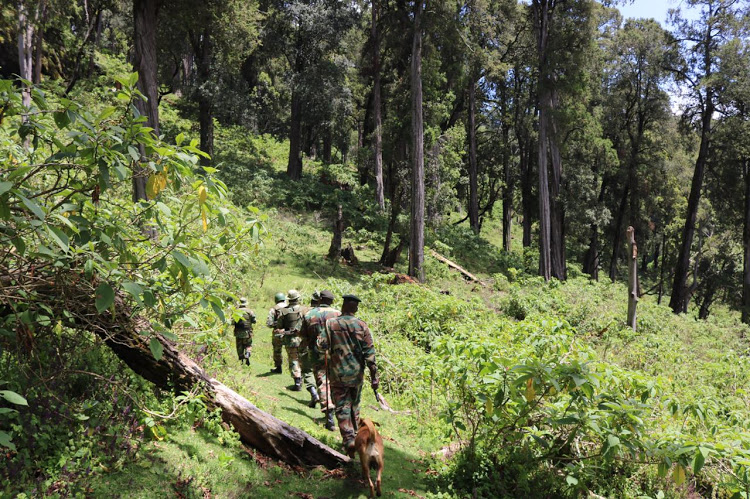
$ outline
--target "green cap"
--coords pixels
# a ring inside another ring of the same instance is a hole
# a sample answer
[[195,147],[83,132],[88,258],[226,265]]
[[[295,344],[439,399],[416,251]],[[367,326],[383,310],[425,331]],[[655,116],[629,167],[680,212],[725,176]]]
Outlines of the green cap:
[[301,296],[299,292],[298,291],[294,289],[290,289],[287,293],[288,300],[291,302],[294,302],[299,300]]
[[278,303],[286,300],[286,296],[283,292],[279,292],[275,294],[275,302]]
[[333,303],[334,297],[333,293],[329,290],[324,290],[320,292],[320,299],[323,300],[328,300]]
[[243,297],[241,297],[239,301],[240,302],[240,306],[244,307],[248,305],[248,301],[247,298]]
[[355,295],[353,294],[347,294],[342,297],[344,302],[350,301],[361,302],[361,299]]

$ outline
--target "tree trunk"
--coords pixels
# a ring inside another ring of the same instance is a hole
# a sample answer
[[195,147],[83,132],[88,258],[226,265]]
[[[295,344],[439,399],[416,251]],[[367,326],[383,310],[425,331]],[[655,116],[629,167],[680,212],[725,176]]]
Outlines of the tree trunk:
[[743,236],[743,277],[742,300],[741,311],[742,309],[742,322],[746,324],[750,324],[750,161],[744,160],[743,170],[745,186],[744,213]]
[[628,302],[627,325],[636,332],[636,307],[639,300],[638,281],[638,277],[637,273],[638,267],[638,263],[637,259],[638,253],[635,237],[635,231],[633,227],[629,225],[626,236],[630,249],[628,263],[629,274],[628,279]]
[[666,232],[662,232],[662,260],[661,264],[660,273],[658,293],[657,304],[661,304],[662,299],[664,292],[664,277],[666,266],[667,253],[666,240]]
[[409,248],[409,275],[424,283],[424,227],[425,189],[422,96],[422,31],[421,20],[423,4],[421,0],[415,2],[414,15],[414,25],[411,73],[412,107],[412,157],[413,165],[412,174],[410,243]]
[[371,35],[373,43],[373,71],[374,75],[373,90],[373,105],[374,127],[373,139],[375,179],[376,187],[376,200],[381,211],[385,209],[384,198],[383,163],[382,160],[382,134],[381,91],[380,62],[380,43],[378,25],[378,10],[379,4],[378,0],[372,0],[372,18]]
[[288,176],[293,180],[300,180],[302,171],[301,146],[301,118],[302,104],[300,95],[298,90],[294,89],[292,92],[292,96],[290,126],[290,145],[287,172]]
[[539,176],[539,215],[540,223],[539,246],[540,250],[539,271],[539,275],[543,277],[547,282],[551,277],[552,273],[551,250],[550,204],[547,159],[548,159],[547,152],[547,124],[546,115],[547,111],[544,106],[541,106],[539,112],[539,137],[538,152],[539,158],[538,162]]
[[480,230],[479,223],[478,188],[477,148],[476,143],[476,122],[475,118],[476,96],[476,79],[472,71],[468,85],[468,109],[467,132],[469,144],[469,166],[468,170],[469,178],[469,203],[468,210],[470,226],[473,231],[478,234]]
[[337,215],[333,225],[333,234],[331,244],[329,248],[327,256],[329,260],[336,260],[340,256],[342,244],[342,236],[344,229],[344,223],[342,205],[338,204]]
[[504,184],[502,195],[502,203],[503,217],[502,222],[503,244],[503,250],[507,252],[511,252],[511,240],[512,218],[513,212],[512,203],[514,187],[514,180],[510,163],[511,156],[510,151],[509,126],[505,123],[502,128],[502,132],[504,144],[504,150],[502,160]]
[[522,246],[525,248],[531,247],[532,242],[531,233],[533,207],[532,190],[533,175],[532,162],[532,145],[531,140],[525,133],[524,141],[519,140],[519,164],[521,176],[522,212],[523,221],[522,222],[522,229],[523,233],[522,240]]
[[551,95],[550,83],[546,75],[547,67],[547,46],[550,16],[550,0],[532,0],[532,6],[534,17],[534,27],[536,38],[539,75],[538,94],[538,143],[539,215],[540,225],[539,246],[540,250],[539,275],[548,281],[552,276],[551,231],[551,215],[548,169],[549,125],[551,120],[547,117],[550,111]]
[[620,236],[626,209],[629,190],[629,184],[625,186],[625,188],[618,209],[617,215],[615,219],[614,236],[612,254],[610,262],[609,276],[612,282],[616,281],[618,255],[620,251]]
[[[17,43],[19,67],[19,76],[25,80],[31,82],[33,78],[33,51],[34,25],[29,6],[28,1],[20,0],[18,3],[18,39]],[[30,107],[31,103],[31,91],[28,84],[23,84],[22,97],[22,102],[25,107]]]
[[198,66],[197,70],[199,82],[198,94],[200,137],[200,147],[202,151],[208,154],[209,158],[201,157],[201,164],[205,166],[210,165],[214,154],[213,100],[210,91],[207,87],[211,76],[213,57],[213,42],[210,24],[206,24],[200,37],[195,35],[191,36],[194,51]]
[[48,8],[46,0],[41,0],[38,9],[37,14],[38,24],[36,30],[36,40],[34,52],[33,83],[36,85],[40,84],[42,79],[42,68],[43,46],[44,31],[43,27],[46,21]]
[[551,276],[564,281],[567,276],[565,239],[564,209],[561,198],[562,160],[560,150],[557,143],[557,129],[553,119],[552,111],[556,108],[556,100],[551,90],[547,96],[549,100],[546,118],[549,122],[547,128],[547,138],[549,142],[550,162],[552,166],[552,175],[550,181],[550,242],[551,264]]
[[[133,0],[134,29],[134,59],[133,64],[134,70],[139,73],[138,88],[146,98],[136,100],[135,105],[141,115],[147,117],[147,125],[153,129],[155,135],[159,136],[157,61],[156,41],[157,27],[157,18],[160,5],[160,0]],[[133,177],[133,201],[147,200],[146,187],[148,172],[147,168],[136,168]]]

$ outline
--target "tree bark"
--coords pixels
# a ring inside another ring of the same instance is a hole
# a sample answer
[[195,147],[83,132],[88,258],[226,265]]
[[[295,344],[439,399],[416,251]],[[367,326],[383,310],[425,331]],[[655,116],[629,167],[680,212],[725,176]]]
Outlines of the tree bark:
[[36,36],[34,52],[33,83],[36,85],[40,84],[42,79],[42,65],[43,47],[44,31],[43,27],[46,21],[47,15],[47,4],[46,0],[41,0],[38,9],[37,14],[38,24],[36,28]]
[[468,85],[468,109],[467,132],[469,144],[469,166],[468,170],[469,178],[469,205],[468,207],[470,226],[473,231],[478,234],[480,230],[479,223],[478,188],[477,148],[476,143],[476,121],[475,117],[476,97],[476,79],[472,70]]
[[629,184],[626,184],[618,209],[617,215],[615,219],[614,236],[612,253],[612,257],[610,261],[609,277],[612,282],[616,281],[617,269],[617,261],[620,250],[620,246],[621,238],[620,240],[621,229],[624,219],[629,191]]
[[504,184],[502,194],[502,201],[503,217],[502,222],[503,244],[503,250],[507,252],[511,252],[511,241],[512,218],[513,212],[512,203],[514,188],[514,178],[511,169],[510,161],[511,157],[509,134],[509,125],[503,123],[502,133],[504,144],[502,160]]
[[[158,93],[156,37],[157,31],[157,19],[161,0],[133,0],[134,29],[134,59],[133,64],[134,70],[139,74],[138,88],[146,99],[139,99],[135,101],[135,105],[141,115],[146,116],[148,126],[153,128],[155,136],[159,136]],[[137,168],[133,176],[133,201],[147,200],[146,187],[148,176],[148,170],[144,168]]]
[[412,177],[411,223],[409,253],[409,275],[424,283],[424,220],[425,198],[424,149],[422,97],[422,31],[421,20],[423,4],[422,0],[418,0],[415,4],[414,13],[414,26],[412,56],[411,79],[412,107],[412,158],[413,162]]
[[628,279],[628,301],[627,324],[634,331],[636,331],[636,309],[639,298],[637,269],[638,271],[638,263],[637,259],[638,253],[635,237],[635,229],[630,225],[627,230],[626,237],[630,247],[628,263],[629,274]]
[[538,122],[538,141],[539,217],[540,223],[539,246],[540,250],[539,275],[548,281],[552,277],[551,214],[548,169],[548,150],[549,120],[548,115],[550,111],[551,95],[550,83],[546,75],[547,65],[547,47],[550,16],[551,0],[533,0],[532,5],[534,16],[534,26],[537,44],[537,50],[539,74],[538,95],[538,107],[539,111]]
[[742,312],[742,322],[747,324],[750,323],[750,161],[745,160],[743,166],[743,170],[745,186],[744,213],[743,236],[743,277],[742,300],[741,310]]
[[337,260],[341,253],[342,241],[342,236],[344,229],[343,209],[341,204],[338,204],[337,215],[333,225],[333,234],[331,244],[329,248],[327,256],[329,260]]
[[292,93],[291,113],[290,124],[290,145],[287,172],[288,176],[293,180],[300,180],[302,171],[301,146],[301,118],[302,104],[300,95],[298,90],[294,89]]
[[[34,25],[29,6],[27,1],[20,0],[18,3],[18,37],[17,41],[19,68],[19,76],[25,80],[31,82],[33,78],[33,51]],[[28,84],[23,84],[22,97],[22,102],[25,107],[30,107],[31,103],[31,90]]]
[[213,44],[211,28],[211,24],[206,24],[201,35],[191,34],[191,40],[198,65],[197,69],[199,84],[197,99],[199,107],[200,145],[201,150],[209,155],[209,158],[201,157],[201,165],[210,166],[214,153],[213,99],[209,87],[213,58]]
[[381,211],[385,209],[384,198],[384,182],[383,177],[382,142],[381,83],[380,70],[380,42],[378,26],[379,6],[379,0],[372,0],[372,18],[371,35],[373,43],[373,71],[374,75],[373,90],[373,105],[374,127],[373,139],[374,159],[375,180],[376,186],[376,200]]

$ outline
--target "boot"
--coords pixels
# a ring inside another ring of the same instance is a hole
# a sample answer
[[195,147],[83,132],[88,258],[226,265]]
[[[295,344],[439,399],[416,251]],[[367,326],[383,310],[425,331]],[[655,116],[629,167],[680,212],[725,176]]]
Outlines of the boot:
[[327,420],[325,424],[325,428],[330,431],[335,431],[336,427],[334,420],[334,415],[333,411],[329,411],[328,413]]
[[311,395],[311,400],[309,404],[308,403],[308,407],[314,408],[320,400],[319,396],[315,387],[311,386],[311,387],[307,388]]
[[280,374],[282,373],[282,369],[281,365],[276,365],[275,368],[270,371],[271,373],[276,374]]
[[294,386],[292,387],[292,391],[301,391],[301,377],[295,377],[294,380]]

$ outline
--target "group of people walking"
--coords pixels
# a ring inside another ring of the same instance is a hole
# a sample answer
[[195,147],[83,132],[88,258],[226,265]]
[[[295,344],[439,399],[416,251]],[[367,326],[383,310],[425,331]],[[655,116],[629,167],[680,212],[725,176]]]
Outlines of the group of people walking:
[[[326,419],[325,427],[332,432],[335,428],[334,413],[343,441],[344,449],[348,454],[353,452],[359,417],[359,407],[364,378],[365,367],[369,370],[372,389],[377,390],[379,382],[372,336],[367,324],[356,316],[361,300],[354,294],[343,295],[341,311],[333,307],[334,295],[329,289],[313,293],[309,306],[301,305],[301,294],[292,288],[286,295],[280,292],[275,295],[275,305],[269,309],[266,324],[272,331],[272,339],[274,368],[270,372],[277,374],[282,374],[282,347],[286,349],[288,360],[288,367],[294,383],[292,390],[301,391],[303,381],[311,397],[309,408],[319,406]],[[256,321],[255,313],[248,308],[247,299],[241,298],[240,303],[240,318],[234,322],[237,351],[240,362],[248,364],[252,348],[252,326]]]

